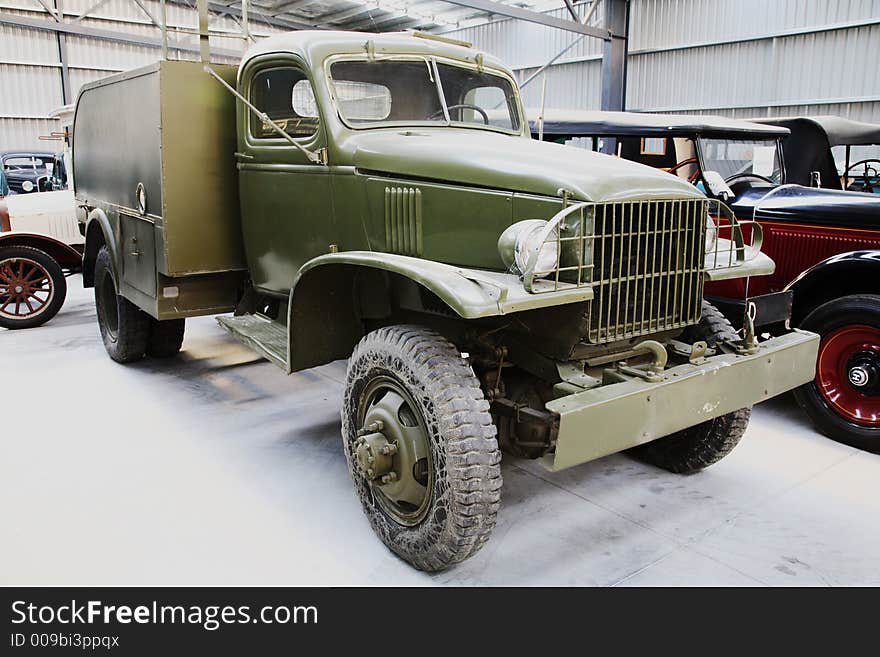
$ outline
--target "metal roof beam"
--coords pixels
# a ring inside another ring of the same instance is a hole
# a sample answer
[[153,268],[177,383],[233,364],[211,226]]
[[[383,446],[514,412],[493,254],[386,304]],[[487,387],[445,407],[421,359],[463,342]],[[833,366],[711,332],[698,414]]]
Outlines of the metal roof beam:
[[[150,47],[161,48],[163,41],[159,38],[155,38],[139,35],[112,31],[66,22],[62,23],[13,14],[0,13],[0,24],[4,23],[19,27],[81,36],[123,43],[128,43]],[[198,44],[192,45],[169,40],[168,47],[173,50],[198,53],[200,52]],[[217,48],[212,51],[219,56],[233,58],[241,58],[241,52]]]
[[511,18],[577,33],[605,40],[610,40],[612,35],[609,30],[586,25],[572,20],[564,19],[541,13],[497,2],[493,0],[443,0],[447,3],[469,8],[487,13]]
[[[274,26],[294,30],[302,30],[323,29],[315,25],[263,13],[263,10],[254,5],[249,5],[248,16],[249,22],[257,21]],[[217,2],[208,2],[208,9],[213,12],[222,13],[238,18],[242,18],[242,9]],[[180,4],[186,6],[191,6],[185,2],[177,1],[176,4]]]

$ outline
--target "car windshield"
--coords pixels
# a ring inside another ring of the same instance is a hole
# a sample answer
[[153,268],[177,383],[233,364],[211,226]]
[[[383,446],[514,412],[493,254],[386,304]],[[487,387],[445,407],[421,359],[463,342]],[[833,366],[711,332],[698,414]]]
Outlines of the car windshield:
[[[867,168],[869,175],[876,175],[876,171],[880,168],[880,144],[868,145],[853,145],[849,147],[850,151],[849,155],[850,177],[859,176],[864,176]],[[846,153],[847,145],[837,145],[831,149],[839,175],[844,175],[847,159]]]
[[329,70],[340,117],[350,126],[357,128],[383,124],[429,124],[454,125],[519,132],[521,124],[515,87],[506,77],[481,70],[420,58],[414,59],[344,60],[332,63]]
[[12,156],[4,159],[3,163],[5,170],[38,169],[45,169],[45,163],[42,157],[26,156]]
[[782,182],[782,174],[776,140],[736,140],[703,138],[699,140],[703,168],[707,171],[716,171],[727,181],[743,176],[753,175],[770,180],[778,184]]

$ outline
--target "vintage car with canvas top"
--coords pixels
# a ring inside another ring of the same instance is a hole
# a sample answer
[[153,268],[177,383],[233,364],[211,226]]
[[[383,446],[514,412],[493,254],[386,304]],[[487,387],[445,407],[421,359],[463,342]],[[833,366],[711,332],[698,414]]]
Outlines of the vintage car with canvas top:
[[[730,212],[686,182],[637,164],[531,140],[514,76],[501,62],[462,43],[420,33],[297,32],[264,39],[247,51],[239,67],[167,61],[85,85],[77,101],[73,153],[76,195],[85,236],[84,283],[94,286],[99,327],[109,356],[120,363],[175,354],[182,345],[185,317],[234,311],[218,319],[231,334],[288,373],[348,357],[342,405],[342,440],[354,485],[372,526],[389,548],[419,569],[440,570],[472,555],[490,538],[501,494],[500,450],[537,459],[555,471],[623,450],[675,472],[695,472],[727,454],[743,435],[752,405],[812,379],[819,336],[795,330],[758,344],[753,335],[741,340],[718,311],[703,300],[703,282],[772,272],[772,260],[748,245]],[[507,118],[489,120],[489,111],[500,106]],[[726,227],[713,222],[709,214],[731,218]]]
[[34,193],[14,194],[8,188],[4,171],[0,171],[0,328],[13,329],[35,328],[54,318],[63,305],[67,290],[66,277],[80,270],[84,240],[79,230],[74,208],[73,191],[65,189]]
[[[689,181],[730,205],[747,233],[752,219],[761,227],[761,249],[777,263],[774,274],[707,284],[706,295],[737,323],[746,307],[752,308],[757,326],[776,325],[790,314],[793,325],[822,334],[815,381],[796,390],[795,397],[816,425],[831,438],[871,451],[880,451],[880,210],[880,195],[862,192],[873,187],[875,161],[864,153],[853,158],[855,145],[877,142],[876,126],[827,117],[816,119],[774,120],[758,123],[711,116],[544,110],[542,121],[532,121],[532,132],[543,131],[543,139],[614,152],[624,158],[663,169]],[[821,126],[825,139],[803,143],[803,131]]]
[[788,128],[792,133],[782,142],[782,153],[786,176],[786,182],[829,189],[866,192],[880,194],[880,124],[855,121],[836,116],[818,116],[814,117],[785,117],[753,119],[757,122]]

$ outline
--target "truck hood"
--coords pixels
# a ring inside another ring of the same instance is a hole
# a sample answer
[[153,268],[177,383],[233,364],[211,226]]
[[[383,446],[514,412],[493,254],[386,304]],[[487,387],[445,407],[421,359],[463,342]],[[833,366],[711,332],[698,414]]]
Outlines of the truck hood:
[[673,175],[618,158],[573,147],[476,129],[444,128],[440,129],[370,130],[351,135],[342,146],[353,153],[354,164],[359,170],[547,196],[557,196],[561,188],[580,200],[598,202],[623,199],[698,198],[703,196],[695,187]]
[[868,193],[843,191],[790,184],[770,189],[765,186],[748,189],[732,205],[737,215],[767,220],[803,222],[814,224],[844,226],[876,229],[880,228],[880,195]]

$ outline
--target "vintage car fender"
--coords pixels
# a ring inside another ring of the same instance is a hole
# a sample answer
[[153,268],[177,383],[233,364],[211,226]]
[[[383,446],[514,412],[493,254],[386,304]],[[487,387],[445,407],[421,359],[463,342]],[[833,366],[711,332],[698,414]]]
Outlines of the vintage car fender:
[[402,255],[365,251],[349,251],[322,255],[307,262],[301,269],[291,290],[288,309],[289,343],[289,370],[295,371],[350,355],[351,350],[363,334],[360,319],[355,314],[350,297],[355,273],[359,271],[382,271],[403,276],[431,291],[462,319],[475,319],[590,300],[594,294],[589,286],[569,286],[563,289],[534,294],[526,291],[519,276],[509,273],[470,269]]
[[793,291],[793,306],[792,319],[798,324],[809,311],[830,300],[851,294],[864,293],[880,293],[880,250],[860,250],[836,254],[814,265],[803,272],[785,287],[785,291]]
[[0,232],[0,248],[11,246],[26,246],[38,249],[48,254],[64,268],[75,271],[80,269],[82,256],[78,250],[53,237],[43,234],[19,231]]
[[107,215],[102,209],[98,208],[89,211],[84,228],[85,242],[83,257],[83,287],[92,287],[94,283],[94,264],[101,246],[106,245],[110,251],[115,270],[119,271],[118,255],[113,230]]
[[[6,232],[11,230],[11,226],[10,221],[8,207],[3,197],[0,197],[0,232]],[[1,171],[0,175],[2,175]]]

